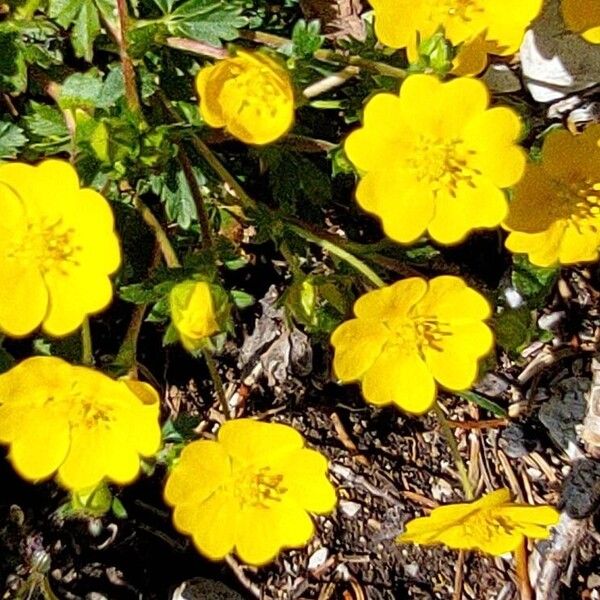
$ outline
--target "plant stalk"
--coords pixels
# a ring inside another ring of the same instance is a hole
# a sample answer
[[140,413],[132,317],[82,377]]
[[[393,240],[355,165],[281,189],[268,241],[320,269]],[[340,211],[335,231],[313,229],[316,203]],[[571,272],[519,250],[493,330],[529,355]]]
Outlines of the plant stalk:
[[217,366],[209,350],[203,348],[201,352],[206,362],[219,402],[225,418],[229,421],[232,417],[231,412],[226,397],[223,382],[221,377],[218,371]]

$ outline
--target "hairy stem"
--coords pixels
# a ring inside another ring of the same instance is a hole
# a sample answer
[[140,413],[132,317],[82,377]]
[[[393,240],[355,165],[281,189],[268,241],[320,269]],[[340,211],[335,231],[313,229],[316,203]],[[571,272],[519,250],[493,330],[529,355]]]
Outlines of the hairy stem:
[[297,235],[308,241],[316,244],[331,254],[336,256],[354,268],[377,287],[385,287],[385,283],[368,265],[352,254],[333,242],[322,238],[314,234],[303,228],[293,224],[288,224],[287,228]]
[[141,111],[141,106],[137,88],[135,70],[127,49],[128,11],[127,0],[117,0],[116,3],[119,22],[119,34],[116,41],[118,45],[124,80],[125,89],[125,93],[129,109],[133,112],[138,113]]
[[205,349],[202,349],[202,354],[206,362],[218,399],[220,405],[224,415],[228,421],[232,418],[231,412],[226,397],[222,379],[218,371],[217,366],[209,350]]
[[94,362],[93,353],[93,349],[90,326],[88,317],[86,316],[82,322],[81,331],[82,355],[82,364],[86,366],[93,366]]
[[134,205],[139,212],[146,223],[152,230],[166,264],[170,268],[180,268],[181,264],[173,247],[166,233],[157,218],[138,196],[134,197]]
[[211,248],[213,243],[211,228],[206,207],[203,196],[201,191],[190,160],[184,149],[180,146],[178,152],[178,157],[179,161],[182,166],[184,175],[186,179],[196,206],[198,215],[202,238],[202,248],[207,249]]
[[445,414],[436,400],[433,407],[441,430],[447,443],[456,466],[466,499],[470,501],[474,499],[474,491],[471,483],[469,479],[466,467],[461,455],[454,435],[446,419]]

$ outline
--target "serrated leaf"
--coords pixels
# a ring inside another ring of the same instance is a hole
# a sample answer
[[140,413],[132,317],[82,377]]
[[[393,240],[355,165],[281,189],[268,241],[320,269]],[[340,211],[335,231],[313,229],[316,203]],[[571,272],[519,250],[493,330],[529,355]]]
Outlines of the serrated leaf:
[[102,93],[103,85],[102,78],[96,73],[91,71],[86,73],[76,73],[66,78],[61,87],[59,102],[60,106],[64,109],[72,109],[77,108],[92,109],[96,108]]
[[49,13],[50,18],[54,19],[61,27],[66,28],[75,20],[81,7],[81,0],[49,0],[48,15]]
[[93,56],[93,44],[95,39],[101,31],[98,12],[92,0],[83,0],[80,11],[74,25],[72,33],[71,40],[75,53],[79,57],[83,58],[91,63]]
[[171,34],[187,37],[216,46],[220,46],[223,40],[228,41],[238,38],[238,28],[242,27],[247,24],[247,19],[241,15],[242,9],[239,3],[221,0],[188,0],[181,4],[171,13],[171,17],[167,22],[168,29]]
[[24,122],[27,129],[32,136],[43,139],[49,139],[53,141],[61,140],[68,137],[69,133],[60,110],[54,107],[32,101],[29,106],[29,114],[24,117]]
[[27,139],[23,133],[23,130],[14,124],[9,122],[0,122],[0,158],[13,158],[17,156],[19,150],[27,143]]

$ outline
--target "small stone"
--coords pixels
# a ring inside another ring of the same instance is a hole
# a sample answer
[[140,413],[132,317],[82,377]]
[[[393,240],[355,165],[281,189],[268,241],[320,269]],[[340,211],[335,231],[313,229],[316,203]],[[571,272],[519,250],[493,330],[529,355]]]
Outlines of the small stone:
[[431,490],[432,495],[435,500],[440,501],[444,501],[452,497],[453,491],[452,486],[445,480],[440,478],[433,483]]
[[350,518],[354,517],[358,513],[361,508],[361,504],[351,501],[341,500],[339,504],[340,509],[344,515]]
[[407,577],[413,578],[417,578],[420,568],[419,570],[419,566],[416,562],[412,562],[407,564],[404,566],[404,572]]
[[335,574],[340,580],[345,581],[349,581],[351,577],[350,571],[346,565],[346,564],[342,563],[337,566],[335,570]]
[[327,547],[322,547],[317,550],[310,556],[307,567],[309,571],[313,571],[317,569],[323,565],[329,556],[329,551]]
[[597,573],[593,573],[588,577],[587,582],[587,587],[589,588],[593,588],[600,587],[600,577]]

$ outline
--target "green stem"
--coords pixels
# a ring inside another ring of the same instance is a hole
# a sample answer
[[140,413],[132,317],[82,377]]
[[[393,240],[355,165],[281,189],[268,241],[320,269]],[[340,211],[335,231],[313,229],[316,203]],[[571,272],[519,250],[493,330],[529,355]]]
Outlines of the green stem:
[[157,218],[138,196],[134,197],[134,205],[139,212],[146,223],[152,230],[158,243],[166,264],[170,268],[180,268],[181,264],[173,247],[166,233]]
[[132,112],[137,113],[141,112],[141,106],[137,88],[135,70],[131,59],[129,55],[127,45],[128,13],[127,0],[117,0],[116,5],[119,22],[119,33],[116,41],[118,45],[124,80],[125,94],[128,106]]
[[202,193],[199,186],[190,160],[184,149],[180,146],[178,150],[178,158],[182,168],[193,198],[195,202],[202,236],[202,248],[206,250],[211,248],[213,244],[213,239],[208,214]]
[[405,79],[408,74],[406,70],[377,61],[362,58],[358,56],[341,54],[335,51],[326,49],[321,49],[316,51],[313,55],[316,59],[329,62],[354,66],[362,69],[382,75],[399,79]]
[[442,432],[447,443],[456,466],[466,499],[470,501],[474,499],[474,491],[471,483],[469,479],[466,467],[461,455],[453,432],[449,425],[443,411],[436,400],[433,407]]
[[86,366],[93,366],[94,363],[92,342],[91,331],[88,317],[85,317],[82,324],[81,331],[82,353],[82,363]]
[[336,256],[351,266],[363,275],[377,287],[381,288],[385,287],[385,283],[369,266],[352,254],[333,242],[322,238],[294,224],[287,224],[288,229],[297,235],[308,241],[316,244],[331,254]]
[[228,421],[232,418],[229,406],[226,397],[222,379],[218,371],[217,366],[209,350],[202,348],[202,354],[205,360],[221,407],[224,415]]

